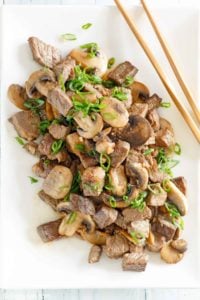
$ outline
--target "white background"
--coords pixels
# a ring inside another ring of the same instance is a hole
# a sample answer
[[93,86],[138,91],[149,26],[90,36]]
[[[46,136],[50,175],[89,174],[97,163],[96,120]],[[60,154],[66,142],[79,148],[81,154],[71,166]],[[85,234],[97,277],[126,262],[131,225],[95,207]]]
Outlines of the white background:
[[[0,299],[11,300],[41,300],[67,300],[65,299],[74,300],[79,300],[77,299],[86,300],[119,300],[123,299],[130,300],[130,299],[137,300],[149,299],[156,300],[160,299],[165,300],[183,300],[187,299],[194,300],[200,299],[200,290],[174,290],[176,289],[168,290],[165,289],[161,290],[138,290],[134,289],[134,290],[129,289],[127,290],[64,290],[61,291],[51,290],[15,291],[11,291],[5,290],[0,291]],[[40,1],[42,0],[0,0],[0,4],[4,3],[5,4],[78,4],[112,4],[112,0],[57,0]],[[181,1],[182,0],[172,1],[166,1],[174,4],[176,3],[179,5],[187,5],[188,2],[198,5],[199,0]],[[166,2],[163,0],[157,0],[152,1],[148,0],[151,2],[159,3]],[[131,4],[136,1],[124,0],[124,3]]]

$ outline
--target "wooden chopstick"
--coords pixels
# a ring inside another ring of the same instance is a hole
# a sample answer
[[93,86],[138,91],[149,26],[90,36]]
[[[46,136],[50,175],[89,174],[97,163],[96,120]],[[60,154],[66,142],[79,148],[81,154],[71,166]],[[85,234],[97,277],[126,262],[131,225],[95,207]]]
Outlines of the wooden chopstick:
[[168,93],[172,99],[180,113],[181,113],[185,121],[188,125],[192,132],[198,142],[199,144],[200,142],[200,131],[190,115],[187,111],[183,104],[181,103],[175,93],[170,86],[170,84],[166,76],[155,57],[147,44],[139,32],[134,22],[119,0],[114,0],[119,10],[123,16],[131,30],[140,44],[150,61],[157,73]]
[[166,42],[166,41],[159,30],[151,13],[150,12],[145,0],[141,0],[141,3],[145,11],[157,37],[166,56],[175,75],[181,87],[183,92],[195,115],[199,123],[200,123],[200,112],[198,107],[186,83],[183,78],[179,69],[174,60],[171,52]]

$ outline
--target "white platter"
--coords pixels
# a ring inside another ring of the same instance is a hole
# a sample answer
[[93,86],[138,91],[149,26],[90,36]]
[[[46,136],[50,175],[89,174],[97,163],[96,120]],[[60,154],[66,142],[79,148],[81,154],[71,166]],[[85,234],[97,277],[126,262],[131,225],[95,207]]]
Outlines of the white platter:
[[[105,50],[109,57],[114,56],[118,62],[125,60],[131,60],[140,70],[137,78],[148,85],[152,93],[156,92],[167,101],[169,97],[144,54],[122,18],[114,7],[105,7],[85,6],[81,7],[63,6],[10,6],[3,8],[1,40],[2,60],[1,111],[1,148],[2,152],[1,195],[1,236],[0,287],[5,288],[113,288],[156,287],[195,287],[200,286],[200,209],[199,189],[200,185],[199,170],[199,146],[174,106],[162,112],[173,124],[178,142],[182,145],[181,164],[175,169],[175,174],[185,176],[188,181],[189,190],[188,194],[190,210],[188,215],[185,219],[185,228],[184,237],[188,240],[189,249],[182,261],[176,265],[168,265],[161,261],[158,255],[150,255],[150,261],[145,273],[122,272],[120,260],[110,260],[103,257],[98,264],[90,265],[86,262],[90,245],[83,241],[73,238],[61,240],[50,244],[43,244],[35,231],[39,224],[55,219],[55,214],[37,197],[42,181],[34,185],[30,184],[28,177],[35,159],[26,153],[15,141],[16,133],[7,120],[17,109],[7,100],[7,89],[10,83],[23,84],[30,73],[40,67],[32,59],[28,45],[26,41],[29,36],[36,36],[62,49],[63,54],[67,53],[70,49],[80,44],[93,41],[98,42]],[[177,58],[185,77],[197,100],[199,96],[198,88],[200,55],[199,46],[199,10],[188,7],[166,7],[153,10],[163,31]],[[152,31],[141,8],[137,7],[130,7],[130,12],[162,65],[171,77],[169,68]],[[59,35],[66,32],[76,33],[78,37],[78,41],[62,43],[59,39]],[[93,27],[86,31],[80,29],[81,25],[87,22],[93,23]],[[177,90],[179,97],[184,101],[183,95]],[[177,88],[172,76],[173,86]]]

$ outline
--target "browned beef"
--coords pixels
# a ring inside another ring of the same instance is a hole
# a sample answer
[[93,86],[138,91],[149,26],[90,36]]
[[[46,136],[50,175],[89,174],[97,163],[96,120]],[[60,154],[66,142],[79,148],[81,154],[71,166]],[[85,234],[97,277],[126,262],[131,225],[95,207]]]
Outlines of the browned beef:
[[51,206],[53,210],[57,211],[57,206],[60,201],[60,200],[55,199],[46,194],[42,189],[38,194],[38,195],[40,198],[42,200],[50,206]]
[[64,83],[71,78],[73,78],[74,74],[74,68],[76,64],[75,60],[70,57],[67,57],[66,59],[59,63],[60,64],[55,65],[54,70],[55,73],[58,81],[60,80],[64,81],[62,82]]
[[142,235],[142,241],[143,239],[142,243],[138,243],[141,244],[145,243],[145,239],[149,236],[150,225],[149,220],[140,220],[134,221],[136,220],[132,221],[130,225],[128,227],[128,232],[131,233],[132,231],[136,233],[138,233]]
[[56,48],[52,46],[45,43],[36,37],[31,37],[28,39],[29,45],[30,47],[33,55],[33,59],[40,64],[47,67],[52,68],[57,64],[59,63],[61,59],[61,55],[59,50]]
[[139,115],[144,118],[146,117],[148,110],[148,104],[144,103],[133,103],[129,109],[128,110],[130,115]]
[[100,229],[102,229],[111,224],[115,222],[118,214],[117,210],[114,209],[106,206],[103,206],[94,216],[94,220],[97,224]]
[[172,239],[176,231],[176,226],[174,225],[168,220],[161,216],[159,216],[156,221],[152,224],[152,231],[160,234],[165,237],[167,241]]
[[19,136],[29,141],[31,141],[39,136],[39,128],[40,120],[39,116],[34,113],[30,111],[21,111],[16,113],[9,119],[9,120],[14,126]]
[[110,154],[111,160],[111,166],[113,167],[117,167],[121,164],[122,164],[124,160],[125,160],[128,155],[130,149],[130,145],[129,143],[124,141],[118,140],[115,145],[114,152]]
[[128,223],[134,221],[149,219],[151,218],[151,209],[146,206],[143,211],[139,211],[138,209],[134,208],[125,208],[122,212],[123,215],[126,223]]
[[159,190],[157,191],[161,191],[157,194],[152,192],[149,192],[147,199],[147,204],[151,206],[163,206],[167,198],[167,194],[159,185]]
[[148,109],[151,110],[159,107],[161,103],[162,99],[156,94],[153,94],[152,96],[146,99],[145,98],[145,103],[149,104],[148,105]]
[[70,196],[70,200],[72,204],[76,209],[84,214],[90,215],[94,215],[95,213],[95,207],[92,201],[88,198],[80,196],[81,195],[71,193]]
[[89,263],[94,263],[98,262],[101,256],[102,252],[102,247],[97,245],[93,245],[90,250],[88,260]]
[[50,172],[54,167],[56,164],[56,162],[55,161],[51,161],[45,160],[47,161],[41,160],[40,161],[32,166],[32,170],[35,175],[42,178],[46,178]]
[[81,180],[83,191],[84,196],[99,196],[101,193],[104,185],[105,177],[105,172],[101,167],[97,166],[98,167],[90,167],[84,170],[82,176],[81,175]]
[[38,144],[32,141],[29,142],[24,145],[24,147],[29,153],[33,155],[37,155],[38,153],[37,148],[38,150]]
[[157,110],[155,109],[153,109],[149,111],[147,115],[147,119],[149,122],[151,126],[155,132],[159,130],[160,128],[160,118]]
[[55,88],[49,92],[47,100],[58,112],[64,116],[66,116],[68,112],[73,105],[71,100],[67,94],[63,92],[61,88],[59,87],[57,87]]
[[160,147],[167,147],[167,148],[173,145],[174,143],[174,136],[172,132],[168,129],[163,129],[159,130],[156,134],[156,145]]
[[84,168],[93,167],[98,165],[98,160],[94,157],[93,157],[86,153],[80,153],[79,156],[81,162]]
[[187,193],[187,183],[185,178],[181,176],[182,177],[177,177],[172,180],[174,183],[183,194],[186,195]]
[[59,219],[57,220],[43,224],[37,227],[37,231],[40,237],[43,241],[44,242],[49,242],[55,240],[59,238],[61,238],[61,236],[58,231],[59,231],[59,227],[61,223],[62,219]]
[[128,76],[134,77],[138,71],[138,69],[129,62],[127,61],[124,62],[120,64],[113,70],[108,74],[108,79],[115,81],[116,83],[120,85],[123,84],[127,77]]
[[148,261],[148,255],[144,253],[137,253],[131,252],[133,253],[128,253],[124,254],[122,261],[122,267],[124,271],[134,271],[138,272],[145,271],[146,266]]
[[121,213],[118,213],[117,219],[115,220],[115,224],[121,228],[124,229],[128,228],[127,227],[127,222],[125,220],[124,215],[123,217]]
[[38,150],[41,155],[45,155],[47,156],[51,154],[51,147],[54,141],[53,137],[48,133],[46,133],[43,137],[38,147]]
[[65,139],[66,135],[70,133],[70,128],[63,125],[57,124],[51,124],[48,129],[50,134],[54,137],[52,138],[59,139]]
[[118,258],[122,256],[125,253],[129,251],[129,245],[128,240],[124,237],[118,234],[117,234],[113,236],[108,236],[106,239],[106,244],[103,248],[104,251],[106,255],[110,258]]

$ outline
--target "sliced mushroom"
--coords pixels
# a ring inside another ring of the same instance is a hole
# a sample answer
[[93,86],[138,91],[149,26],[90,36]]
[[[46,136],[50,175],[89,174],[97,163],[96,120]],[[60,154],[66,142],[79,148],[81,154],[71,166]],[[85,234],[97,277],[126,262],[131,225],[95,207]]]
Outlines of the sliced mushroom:
[[[115,208],[124,208],[129,206],[131,201],[131,200],[124,201],[121,197],[116,197],[114,198],[115,200],[114,204]],[[101,193],[100,197],[101,201],[103,201],[107,206],[112,207],[112,204],[110,200],[110,195],[105,193]]]
[[94,222],[91,216],[89,215],[85,215],[83,219],[82,224],[85,225],[86,231],[88,234],[94,233],[95,229],[95,227],[96,227]]
[[26,90],[26,94],[27,92],[28,97],[33,98],[37,98],[41,96],[41,95],[38,91],[36,87],[36,83],[40,81],[41,82],[48,82],[46,81],[55,82],[56,80],[55,75],[52,70],[46,69],[43,69],[36,71],[31,74],[29,78],[26,82],[25,84]]
[[100,49],[98,49],[97,55],[93,57],[89,57],[91,56],[87,54],[89,53],[83,49],[78,48],[72,50],[69,55],[77,61],[75,62],[77,62],[83,66],[83,67],[94,68],[97,70],[97,75],[101,76],[106,72],[107,68],[107,64],[108,60],[104,52]]
[[121,140],[129,142],[132,147],[136,147],[141,146],[150,138],[152,131],[152,129],[148,121],[144,118],[138,115],[132,116],[134,115],[130,115],[128,124],[122,128],[122,129],[116,132],[116,137]]
[[21,86],[17,84],[13,84],[9,86],[8,93],[8,97],[11,102],[17,107],[20,109],[24,110],[28,110],[27,109],[24,105],[24,103],[27,99],[27,97],[25,89]]
[[147,188],[148,182],[148,171],[143,167],[141,163],[137,162],[136,162],[133,160],[132,160],[131,156],[128,156],[125,166],[126,170],[127,177],[128,176],[135,178],[137,183],[137,187],[140,189],[144,190]]
[[109,172],[109,178],[111,183],[112,189],[112,193],[117,196],[122,196],[126,194],[127,188],[127,179],[125,173],[124,166],[122,165],[118,166],[120,167],[115,168],[111,168]]
[[70,190],[72,182],[73,177],[71,172],[69,168],[60,165],[56,165],[51,171],[46,178],[43,183],[43,189],[45,193],[55,199],[61,199],[65,197],[68,193]]
[[64,217],[59,227],[59,233],[60,235],[64,235],[68,237],[73,236],[77,230],[81,225],[84,218],[84,216],[79,212],[73,212],[72,214],[74,214],[74,220],[71,221],[70,218],[71,214],[67,215]]
[[106,239],[108,235],[107,233],[99,231],[99,230],[94,231],[96,232],[91,233],[87,233],[85,229],[83,228],[78,229],[77,231],[81,236],[83,239],[91,243],[91,244],[98,245],[105,245],[106,243]]
[[54,115],[51,104],[46,101],[45,104],[45,109],[46,115],[48,120],[53,120],[54,119]]
[[49,91],[56,87],[57,83],[56,85],[56,82],[46,81],[37,81],[35,84],[36,89],[38,90],[40,94],[46,97],[48,96]]
[[133,102],[133,103],[144,102],[144,100],[148,98],[149,96],[149,89],[144,84],[140,82],[134,81],[132,85],[130,86],[132,94]]
[[165,237],[159,234],[154,232],[154,234],[150,229],[149,235],[147,241],[147,249],[152,252],[159,252],[164,245],[164,244],[166,241]]
[[172,241],[170,245],[172,246],[170,247],[172,247],[181,253],[184,253],[187,249],[187,242],[183,239],[180,239]]
[[92,116],[86,115],[88,116],[83,116],[85,115],[81,112],[76,112],[73,117],[79,127],[77,130],[78,134],[83,137],[87,139],[91,139],[95,137],[103,128],[103,121],[101,116],[97,113],[93,113]]
[[120,127],[124,127],[128,122],[128,112],[123,103],[120,101],[114,98],[110,97],[107,97],[103,99],[101,103],[103,107],[101,110],[101,114],[104,121],[113,127],[119,128]]
[[184,254],[179,252],[179,251],[173,248],[170,244],[170,242],[168,243],[166,243],[161,250],[160,255],[161,257],[166,263],[173,264],[177,263],[183,258]]
[[95,147],[97,152],[102,153],[110,154],[114,152],[115,145],[108,136],[104,136],[106,137],[101,138],[96,142],[96,146]]
[[168,195],[168,199],[177,207],[179,211],[182,216],[186,215],[188,211],[188,201],[184,194],[182,193],[172,181],[169,181],[167,184],[169,190]]

